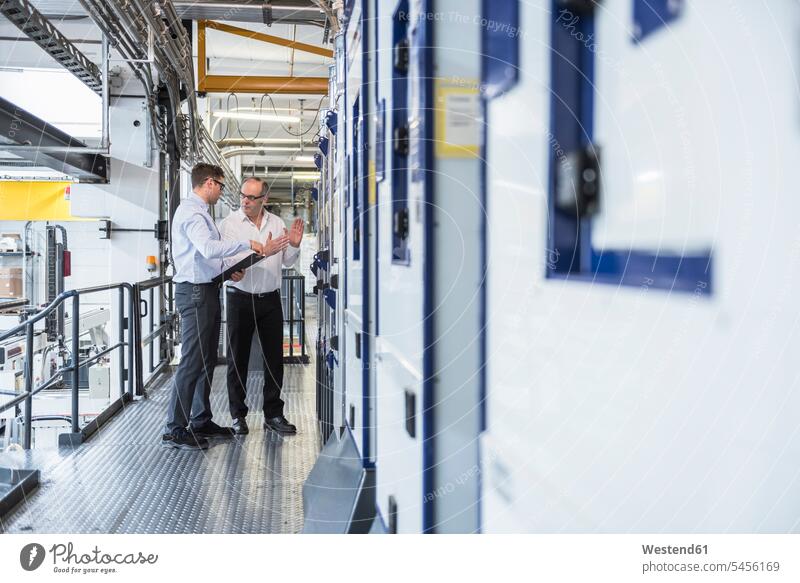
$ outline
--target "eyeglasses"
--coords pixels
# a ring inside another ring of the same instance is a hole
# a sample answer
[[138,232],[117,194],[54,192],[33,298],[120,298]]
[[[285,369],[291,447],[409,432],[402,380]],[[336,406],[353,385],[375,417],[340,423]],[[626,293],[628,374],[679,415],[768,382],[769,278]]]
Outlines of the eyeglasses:
[[245,199],[251,202],[254,202],[265,197],[265,195],[261,195],[257,196],[253,195],[247,195],[243,193],[240,193],[240,195],[241,199]]
[[224,183],[213,178],[211,178],[212,181],[219,185],[220,189],[223,190],[225,189],[225,185]]

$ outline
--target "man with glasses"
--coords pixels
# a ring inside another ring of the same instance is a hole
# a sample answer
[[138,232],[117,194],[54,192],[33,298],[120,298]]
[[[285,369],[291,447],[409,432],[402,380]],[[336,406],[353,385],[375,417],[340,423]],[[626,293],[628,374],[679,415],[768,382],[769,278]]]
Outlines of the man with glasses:
[[[173,280],[176,284],[175,295],[176,305],[181,317],[181,359],[175,375],[173,391],[168,405],[166,429],[161,442],[164,447],[193,450],[206,449],[209,444],[206,438],[233,437],[234,429],[221,427],[212,421],[210,395],[221,323],[218,285],[211,280],[223,271],[223,258],[243,252],[264,253],[264,247],[255,237],[236,240],[223,240],[208,209],[218,201],[224,188],[224,175],[221,168],[208,164],[198,164],[191,171],[192,192],[181,201],[173,217],[171,231],[171,248],[175,272]],[[244,274],[240,272],[234,275],[234,280],[241,280]]]
[[[280,396],[283,380],[283,317],[280,292],[282,280],[282,266],[291,267],[298,259],[303,233],[303,220],[297,217],[288,232],[282,219],[263,208],[268,199],[266,186],[261,179],[253,177],[245,180],[241,188],[241,208],[224,219],[220,226],[223,237],[232,241],[250,238],[265,240],[264,251],[266,258],[248,269],[242,279],[227,287],[226,299],[227,303],[226,320],[228,351],[227,361],[228,369],[227,377],[230,409],[234,430],[239,434],[247,434],[249,430],[247,423],[246,387],[252,338],[256,331],[265,366],[263,392],[264,427],[282,434],[295,434],[297,428],[284,417],[284,403]],[[234,262],[246,257],[246,252],[230,259]]]

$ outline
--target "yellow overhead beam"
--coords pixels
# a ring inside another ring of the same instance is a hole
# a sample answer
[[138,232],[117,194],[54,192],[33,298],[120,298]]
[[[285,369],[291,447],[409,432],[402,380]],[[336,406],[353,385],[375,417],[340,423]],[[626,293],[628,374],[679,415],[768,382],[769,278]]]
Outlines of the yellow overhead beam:
[[259,76],[208,75],[206,69],[206,27],[213,28],[260,40],[311,52],[332,56],[332,51],[309,45],[210,21],[200,20],[198,24],[198,91],[227,93],[232,92],[248,93],[301,94],[328,94],[328,77]]
[[323,77],[251,76],[207,75],[200,81],[198,88],[200,92],[218,92],[223,93],[234,92],[245,93],[298,94],[316,94],[323,95],[328,92],[328,79]]
[[53,221],[76,220],[71,214],[71,208],[68,191],[70,182],[14,181],[0,181],[0,220],[26,221],[31,220],[49,220]]
[[201,19],[198,23],[198,91],[204,91],[203,86],[205,82],[206,74],[206,49],[205,51],[206,34],[205,30],[206,26],[206,21]]
[[250,30],[213,21],[201,21],[203,24],[203,28],[207,27],[247,38],[294,49],[300,51],[315,54],[326,57],[332,58],[334,54],[332,50],[321,47]]

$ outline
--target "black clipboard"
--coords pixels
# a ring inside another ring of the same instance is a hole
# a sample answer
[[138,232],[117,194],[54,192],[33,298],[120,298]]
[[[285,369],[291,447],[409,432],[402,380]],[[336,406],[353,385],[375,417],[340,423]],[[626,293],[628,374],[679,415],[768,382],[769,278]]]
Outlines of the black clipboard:
[[230,280],[232,274],[238,271],[245,270],[265,258],[264,256],[253,252],[251,255],[243,259],[227,269],[224,272],[212,279],[212,282],[216,284],[221,284],[225,281]]

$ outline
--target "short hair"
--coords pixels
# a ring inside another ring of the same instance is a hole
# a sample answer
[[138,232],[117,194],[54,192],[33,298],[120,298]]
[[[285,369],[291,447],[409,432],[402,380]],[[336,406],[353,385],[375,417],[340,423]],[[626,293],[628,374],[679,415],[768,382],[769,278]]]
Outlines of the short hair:
[[192,168],[191,175],[192,188],[196,188],[203,184],[208,178],[216,179],[224,177],[224,172],[221,167],[212,164],[204,163],[199,163]]
[[251,176],[244,179],[241,184],[242,188],[247,182],[253,181],[258,182],[261,186],[261,194],[263,195],[267,193],[267,187],[266,183],[263,179],[256,176]]

